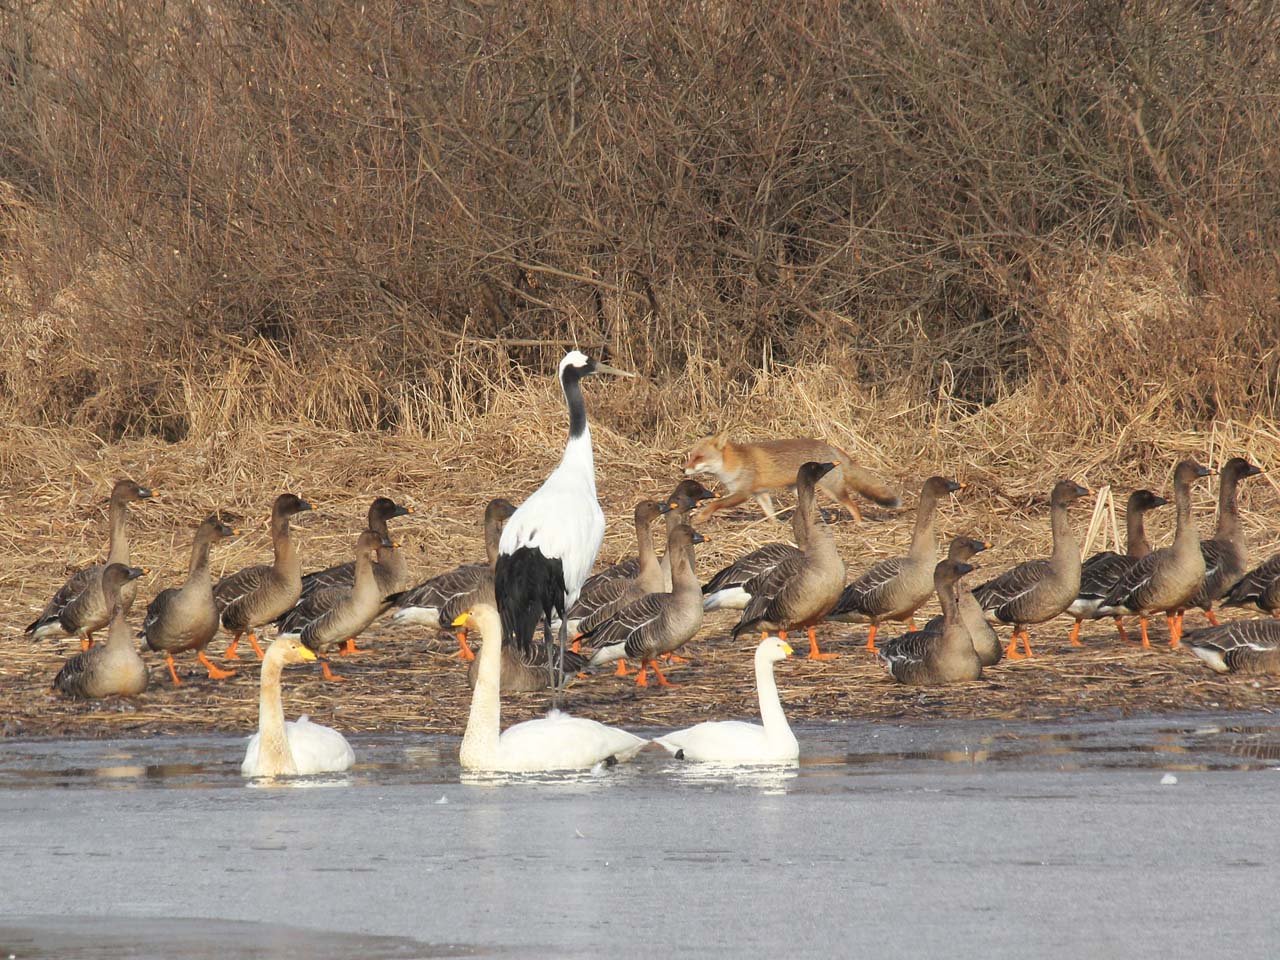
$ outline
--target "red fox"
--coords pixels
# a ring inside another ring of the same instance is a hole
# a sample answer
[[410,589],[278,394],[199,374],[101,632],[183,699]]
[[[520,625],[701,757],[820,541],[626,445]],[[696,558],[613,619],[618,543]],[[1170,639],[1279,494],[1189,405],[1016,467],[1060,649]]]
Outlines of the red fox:
[[684,471],[687,476],[700,472],[712,473],[729,490],[728,494],[699,508],[695,515],[697,520],[707,520],[715,511],[739,505],[754,496],[771,520],[777,518],[769,491],[794,485],[799,467],[807,461],[835,462],[838,466],[819,481],[818,487],[845,506],[856,521],[861,521],[862,515],[850,492],[856,493],[886,507],[898,507],[901,501],[897,493],[866,470],[855,465],[847,453],[837,447],[811,437],[738,444],[731,442],[723,432],[698,441],[687,458]]

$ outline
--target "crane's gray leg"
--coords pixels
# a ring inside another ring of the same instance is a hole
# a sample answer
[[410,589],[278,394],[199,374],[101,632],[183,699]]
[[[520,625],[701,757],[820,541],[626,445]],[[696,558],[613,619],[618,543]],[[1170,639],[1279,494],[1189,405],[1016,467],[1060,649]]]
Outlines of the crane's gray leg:
[[549,685],[553,690],[555,687],[555,671],[554,658],[552,657],[551,636],[551,631],[549,617],[544,611],[543,623],[544,631],[544,646],[547,651],[549,678]]
[[568,641],[567,634],[567,614],[562,614],[559,635],[558,670],[558,680],[557,689],[563,686],[565,681],[564,658],[565,649]]

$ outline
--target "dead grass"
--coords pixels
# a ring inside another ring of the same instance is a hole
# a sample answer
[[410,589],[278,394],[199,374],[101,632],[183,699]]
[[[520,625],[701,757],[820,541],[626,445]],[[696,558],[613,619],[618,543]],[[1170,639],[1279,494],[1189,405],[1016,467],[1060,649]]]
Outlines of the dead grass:
[[[371,496],[387,493],[416,507],[417,514],[396,523],[414,571],[423,576],[482,555],[477,523],[485,501],[498,494],[525,497],[551,468],[563,439],[563,411],[553,386],[535,381],[495,399],[489,414],[440,438],[338,434],[294,424],[202,443],[143,440],[104,445],[89,434],[11,426],[0,432],[0,627],[4,648],[0,671],[9,734],[98,736],[183,730],[241,730],[253,726],[257,675],[251,664],[232,681],[215,686],[188,666],[191,683],[175,691],[153,656],[153,687],[135,704],[74,704],[53,696],[47,687],[68,648],[27,642],[20,631],[70,570],[100,558],[104,550],[106,496],[112,477],[131,474],[155,488],[159,496],[130,513],[134,561],[152,567],[144,597],[183,577],[193,525],[216,507],[244,516],[245,535],[214,554],[214,575],[269,557],[264,513],[279,489],[297,490],[319,506],[296,525],[308,568],[345,559]],[[1274,429],[1221,422],[1208,432],[1152,432],[1148,456],[1128,463],[1101,443],[993,433],[992,421],[962,420],[914,435],[893,430],[894,417],[862,412],[856,394],[846,401],[847,428],[837,429],[832,369],[774,372],[769,390],[742,401],[779,429],[807,422],[848,445],[909,490],[934,471],[974,481],[971,489],[942,510],[941,533],[977,533],[997,543],[983,559],[982,577],[1049,548],[1046,493],[1054,477],[1069,474],[1094,487],[1112,480],[1120,503],[1131,484],[1166,489],[1172,460],[1189,452],[1216,464],[1239,452],[1268,468],[1280,463],[1280,435]],[[1270,709],[1280,688],[1272,682],[1216,678],[1184,651],[1120,649],[1107,627],[1087,632],[1088,650],[1072,651],[1065,643],[1068,620],[1036,630],[1034,661],[997,667],[984,682],[945,690],[915,691],[894,685],[860,649],[866,631],[835,624],[823,631],[843,657],[831,664],[788,663],[781,670],[783,695],[793,719],[984,716],[1037,717],[1086,712],[1154,712],[1196,709]],[[464,674],[450,643],[379,623],[366,635],[376,653],[341,665],[350,683],[332,687],[300,668],[289,673],[289,706],[353,730],[461,731],[467,701]],[[663,726],[715,716],[750,716],[755,710],[748,649],[727,639],[732,619],[718,615],[692,646],[693,664],[672,670],[678,689],[642,691],[608,676],[578,683],[569,696],[572,709],[611,722]],[[675,407],[658,431],[666,446],[627,437],[636,406],[662,396],[656,385],[609,383],[589,386],[601,499],[610,522],[602,560],[629,553],[629,517],[635,498],[666,492],[674,483],[685,448],[699,432],[698,418]],[[907,509],[895,513],[868,506],[862,526],[827,511],[851,574],[902,549],[910,534],[912,495]],[[698,569],[706,576],[748,548],[785,536],[787,529],[743,508],[709,523]],[[1280,549],[1273,519],[1280,501],[1274,481],[1267,476],[1244,485],[1241,502],[1255,557]],[[1204,483],[1194,497],[1202,529],[1211,529],[1214,489]],[[544,709],[547,698],[529,695],[507,705],[512,721]],[[1154,539],[1167,542],[1174,518],[1167,509],[1148,518]],[[1091,518],[1083,508],[1073,518],[1082,538]],[[1010,461],[1031,451],[1037,458],[1016,468]]]

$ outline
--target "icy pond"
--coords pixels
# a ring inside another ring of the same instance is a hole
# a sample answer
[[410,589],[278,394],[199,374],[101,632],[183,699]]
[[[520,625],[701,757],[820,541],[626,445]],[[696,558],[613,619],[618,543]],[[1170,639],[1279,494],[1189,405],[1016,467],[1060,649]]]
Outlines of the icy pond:
[[238,775],[241,739],[164,737],[137,741],[7,741],[0,744],[0,958],[292,958],[796,956],[1092,957],[1274,956],[1280,809],[1280,721],[1268,714],[1034,723],[839,724],[798,729],[804,758],[797,768],[711,772],[648,749],[633,762],[593,774],[508,781],[460,781],[454,738],[352,737],[359,763],[350,776],[278,787],[249,786]]

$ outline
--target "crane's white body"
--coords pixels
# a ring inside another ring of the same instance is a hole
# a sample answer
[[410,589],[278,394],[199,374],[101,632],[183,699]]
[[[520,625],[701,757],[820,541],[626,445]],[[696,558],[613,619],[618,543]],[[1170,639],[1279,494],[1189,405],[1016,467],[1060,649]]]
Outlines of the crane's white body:
[[572,606],[594,565],[604,537],[605,519],[597,499],[590,431],[588,426],[582,434],[568,440],[560,463],[544,482],[514,513],[503,530],[499,543],[499,555],[509,555],[523,547],[536,548],[547,559],[561,561],[566,591],[565,608]]

